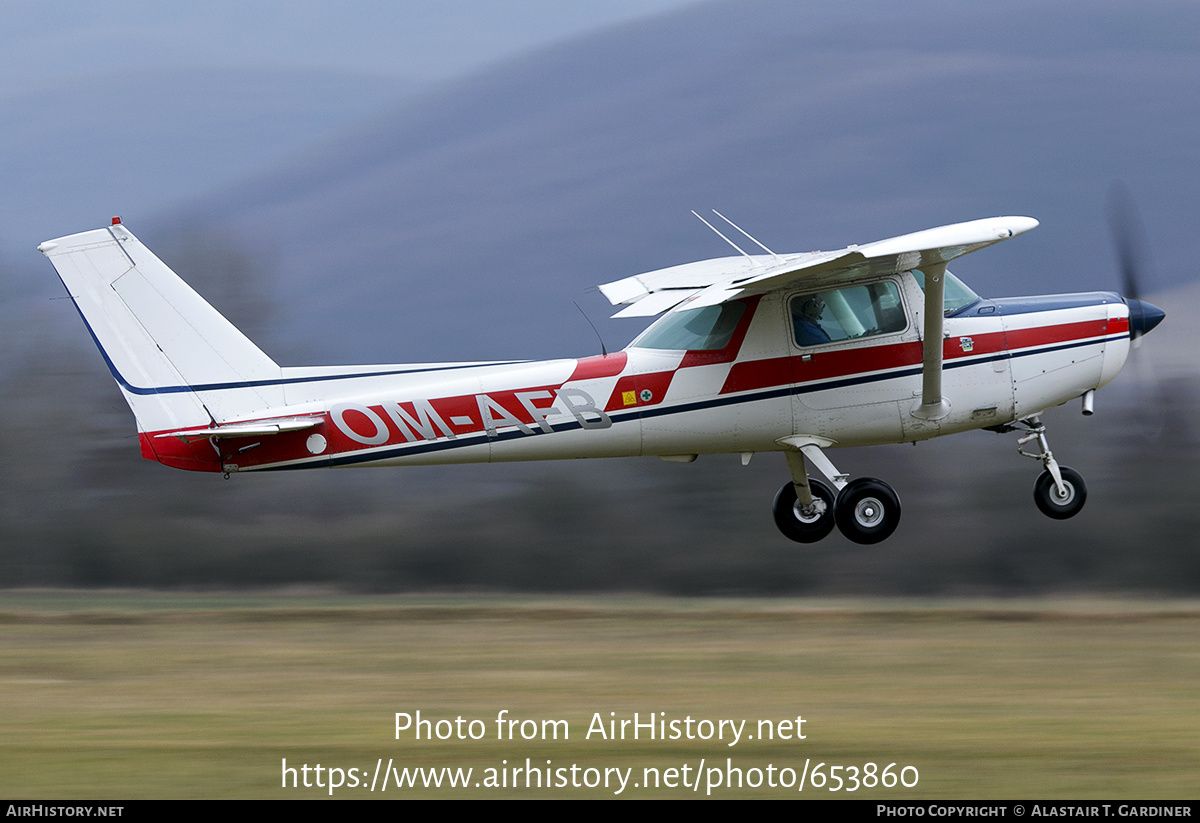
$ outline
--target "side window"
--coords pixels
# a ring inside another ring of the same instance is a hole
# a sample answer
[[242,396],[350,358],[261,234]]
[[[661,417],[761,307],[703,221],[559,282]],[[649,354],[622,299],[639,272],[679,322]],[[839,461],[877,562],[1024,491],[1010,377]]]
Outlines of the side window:
[[795,341],[798,346],[805,347],[902,331],[907,327],[907,320],[896,284],[890,281],[880,282],[794,296],[789,303]]

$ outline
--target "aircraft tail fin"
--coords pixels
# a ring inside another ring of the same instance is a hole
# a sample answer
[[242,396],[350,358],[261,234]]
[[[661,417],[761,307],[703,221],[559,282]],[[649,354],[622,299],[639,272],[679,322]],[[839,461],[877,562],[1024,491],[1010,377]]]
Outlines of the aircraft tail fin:
[[280,367],[114,219],[112,226],[43,242],[38,248],[50,260],[76,306],[136,418],[142,433],[166,432],[217,424],[236,416],[280,406],[284,403]]

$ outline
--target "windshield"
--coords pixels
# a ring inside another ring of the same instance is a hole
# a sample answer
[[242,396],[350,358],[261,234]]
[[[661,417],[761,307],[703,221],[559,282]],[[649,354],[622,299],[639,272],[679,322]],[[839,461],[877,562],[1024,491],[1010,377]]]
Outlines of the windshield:
[[[982,299],[960,280],[947,270],[945,273],[943,315],[950,315]],[[912,273],[921,289],[925,289],[925,274],[918,270],[913,270]]]
[[722,350],[729,342],[747,306],[741,302],[731,302],[718,305],[669,313],[649,328],[630,345],[639,348],[681,350]]

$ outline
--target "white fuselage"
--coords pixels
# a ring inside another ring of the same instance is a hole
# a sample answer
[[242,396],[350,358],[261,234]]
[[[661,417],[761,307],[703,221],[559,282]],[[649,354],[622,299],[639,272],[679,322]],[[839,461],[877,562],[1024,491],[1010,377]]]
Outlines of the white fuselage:
[[143,428],[143,453],[170,465],[201,470],[236,471],[334,466],[427,464],[649,455],[684,457],[704,453],[779,451],[782,439],[798,435],[825,438],[840,446],[904,442],[1010,423],[1108,384],[1124,363],[1129,345],[1128,308],[1116,294],[1102,293],[982,302],[944,318],[943,391],[949,410],[935,420],[912,414],[921,401],[921,289],[910,273],[887,277],[898,288],[905,312],[895,331],[822,344],[799,345],[793,333],[788,291],[749,298],[736,330],[723,348],[691,351],[634,346],[605,357],[514,363],[284,369],[276,387],[279,407],[243,419],[321,417],[317,427],[265,437],[219,439],[220,458],[208,441],[187,442]]

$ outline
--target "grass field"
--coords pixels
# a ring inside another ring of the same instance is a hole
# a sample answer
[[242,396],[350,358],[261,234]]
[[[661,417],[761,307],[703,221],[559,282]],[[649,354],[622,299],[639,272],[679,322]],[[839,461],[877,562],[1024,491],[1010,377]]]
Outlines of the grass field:
[[[619,774],[597,787],[527,788],[523,771],[512,788],[513,766],[556,769],[550,782],[598,780],[610,769],[631,770],[622,797],[703,796],[717,773],[724,783],[728,758],[743,774],[743,787],[713,789],[713,796],[914,798],[1195,798],[1200,776],[1200,605],[1174,602],[676,600],[632,597],[551,599],[309,596],[212,596],[171,594],[0,592],[0,790],[5,796],[47,798],[322,797],[328,788],[282,788],[284,758],[303,784],[302,765],[341,768],[345,783],[333,797],[614,796]],[[864,767],[868,763],[914,767],[916,787],[862,787],[832,794],[811,781],[835,765]],[[378,765],[474,769],[467,788],[368,789]],[[586,734],[596,712],[606,721],[649,716],[681,724],[679,740],[606,740]],[[395,714],[419,711],[424,720],[479,720],[482,739],[417,740],[408,729],[396,740]],[[552,740],[497,740],[497,714],[521,721],[566,720],[570,739]],[[707,729],[695,721],[746,720],[741,741],[686,739]],[[804,739],[758,740],[760,719],[791,739],[802,715]],[[807,763],[805,789],[765,784],[799,779]],[[481,788],[490,768],[508,787]],[[644,786],[645,768],[658,769],[659,787]]]

